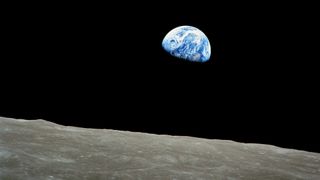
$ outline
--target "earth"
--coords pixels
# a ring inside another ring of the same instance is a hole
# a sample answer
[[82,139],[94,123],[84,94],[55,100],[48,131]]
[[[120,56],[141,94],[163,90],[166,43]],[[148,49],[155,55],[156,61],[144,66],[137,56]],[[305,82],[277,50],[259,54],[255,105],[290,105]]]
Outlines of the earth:
[[203,32],[196,28],[191,26],[181,26],[176,28],[175,28],[168,33],[164,38],[162,42],[162,46],[164,50],[171,54],[172,56],[194,62],[205,62],[209,60],[211,55],[211,48],[210,43],[207,37]]

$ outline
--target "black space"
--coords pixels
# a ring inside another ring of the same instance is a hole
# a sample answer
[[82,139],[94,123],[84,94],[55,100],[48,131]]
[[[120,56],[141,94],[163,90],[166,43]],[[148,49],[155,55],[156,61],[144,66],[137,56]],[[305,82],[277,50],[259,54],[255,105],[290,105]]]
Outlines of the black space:
[[[166,3],[146,2],[126,2],[99,4],[20,4],[8,5],[4,14],[4,47],[1,56],[1,101],[0,116],[29,119],[46,119],[60,124],[94,128],[104,128],[166,134],[195,136],[209,138],[234,140],[244,142],[273,144],[278,146],[320,152],[316,122],[319,118],[318,107],[317,71],[313,70],[316,59],[311,52],[314,47],[310,45],[312,28],[302,16],[303,7],[274,6],[270,4],[230,4],[221,2],[203,6],[200,0],[197,5],[177,4],[170,2],[171,8]],[[207,35],[211,43],[212,51],[211,60],[206,63],[192,63],[174,58],[162,50],[161,43],[163,38],[171,29],[182,25],[189,25],[197,27]]]

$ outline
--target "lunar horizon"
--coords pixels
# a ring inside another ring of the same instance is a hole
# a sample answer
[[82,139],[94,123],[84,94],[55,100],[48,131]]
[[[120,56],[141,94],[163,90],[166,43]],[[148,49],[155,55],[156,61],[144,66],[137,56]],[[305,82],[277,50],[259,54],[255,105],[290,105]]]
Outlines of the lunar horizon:
[[239,143],[235,141],[207,139],[181,136],[158,135],[135,132],[99,129],[80,128],[60,125],[43,120],[31,120],[0,118],[0,179],[48,179],[53,180],[70,179],[142,179],[175,179],[179,180],[192,179],[295,179],[320,179],[320,154],[276,147],[271,145]]

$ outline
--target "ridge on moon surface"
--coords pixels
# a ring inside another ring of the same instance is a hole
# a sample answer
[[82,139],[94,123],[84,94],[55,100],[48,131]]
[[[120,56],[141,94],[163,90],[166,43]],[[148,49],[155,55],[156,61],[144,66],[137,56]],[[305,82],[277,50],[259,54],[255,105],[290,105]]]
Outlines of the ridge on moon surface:
[[0,117],[0,179],[31,180],[40,180],[47,179],[54,180],[125,179],[158,180],[169,179],[184,180],[231,179],[238,180],[257,179],[261,180],[268,179],[301,179],[315,180],[320,179],[320,154],[303,151],[281,148],[275,146],[259,144],[247,144],[226,140],[214,140],[182,136],[156,135],[152,134],[104,129],[92,129],[63,126],[43,120],[19,120]]
[[194,27],[190,26],[182,26],[175,28],[168,33],[164,38],[162,42],[162,46],[166,52],[170,53],[172,56],[190,61],[195,62],[205,62],[209,60],[211,55],[211,46],[209,41],[206,35],[200,30]]

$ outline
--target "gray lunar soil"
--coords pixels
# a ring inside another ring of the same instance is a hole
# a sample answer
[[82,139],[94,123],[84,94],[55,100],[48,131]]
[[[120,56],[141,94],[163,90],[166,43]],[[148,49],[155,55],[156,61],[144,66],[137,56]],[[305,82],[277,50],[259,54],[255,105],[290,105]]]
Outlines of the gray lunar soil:
[[299,179],[320,180],[320,154],[276,147],[269,145],[240,143],[226,140],[213,140],[179,136],[159,135],[103,129],[90,129],[64,126],[41,120],[21,120],[5,118],[0,118],[0,180],[110,180],[122,179],[145,180],[221,180],[237,180],[241,179],[250,180],[266,179],[271,180]]

